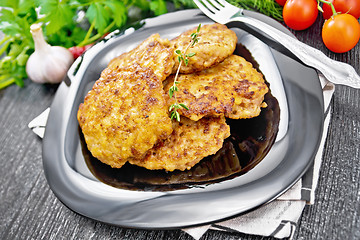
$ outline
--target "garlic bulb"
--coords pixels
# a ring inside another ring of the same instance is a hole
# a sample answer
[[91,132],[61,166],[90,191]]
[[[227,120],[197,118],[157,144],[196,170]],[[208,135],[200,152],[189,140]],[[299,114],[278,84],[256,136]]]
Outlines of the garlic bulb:
[[62,81],[74,60],[72,55],[69,50],[63,47],[57,46],[52,46],[47,43],[44,38],[41,26],[40,24],[33,24],[30,28],[31,33],[33,37],[35,45],[35,51],[31,55],[28,60],[26,66],[26,71],[30,79],[35,82],[40,83],[58,83]]

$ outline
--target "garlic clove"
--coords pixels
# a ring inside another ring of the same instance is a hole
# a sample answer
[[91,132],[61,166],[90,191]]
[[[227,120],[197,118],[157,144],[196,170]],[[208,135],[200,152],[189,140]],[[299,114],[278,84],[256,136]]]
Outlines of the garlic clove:
[[44,75],[41,70],[41,68],[34,63],[39,62],[39,58],[40,56],[32,54],[28,59],[26,65],[26,72],[28,76],[33,82],[40,83],[46,83],[46,79],[42,76]]
[[74,60],[72,55],[70,51],[64,47],[58,46],[52,46],[47,43],[44,38],[42,30],[40,24],[33,24],[30,29],[34,40],[35,46],[35,51],[31,55],[28,60],[26,66],[26,71],[30,79],[35,82],[40,83],[57,83],[61,82],[64,78],[67,72]]
[[[43,71],[44,78],[46,79],[46,82],[53,83],[58,83],[62,81],[71,65],[73,61],[73,57],[71,53],[67,49],[62,47],[54,46],[53,48],[52,46],[51,56],[48,57],[46,65],[50,67],[44,68]],[[72,61],[68,61],[71,57]],[[55,66],[57,67],[52,67]]]

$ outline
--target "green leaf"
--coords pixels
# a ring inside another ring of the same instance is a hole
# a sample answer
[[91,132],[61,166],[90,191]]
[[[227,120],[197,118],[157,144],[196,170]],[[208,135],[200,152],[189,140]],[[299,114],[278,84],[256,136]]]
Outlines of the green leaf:
[[84,39],[87,32],[83,28],[79,27],[74,27],[72,30],[70,37],[71,41],[72,40],[70,45],[66,47],[70,47],[78,44]]
[[260,0],[262,1],[256,0],[228,0],[229,3],[235,6],[249,10],[254,10],[263,14],[274,18],[277,20],[282,21],[283,19],[282,15],[283,7],[276,3],[276,1],[272,0]]
[[7,9],[2,8],[0,12],[0,31],[7,35],[14,36],[15,36],[20,33],[21,35],[24,31],[24,27],[28,26],[26,19],[23,19],[14,14],[14,12],[8,9]]
[[4,34],[12,36],[16,36],[19,32],[22,32],[22,28],[16,23],[6,22],[7,21],[3,21],[1,22],[0,23],[0,32],[1,30]]
[[18,6],[18,1],[14,0],[0,0],[0,5],[1,7],[5,7],[12,8],[12,9],[16,10]]
[[116,26],[121,27],[119,26],[123,26],[126,22],[127,18],[127,10],[123,3],[119,1],[115,0],[108,0],[103,3],[111,10],[111,17],[114,19]]
[[174,110],[172,113],[171,111],[171,120],[175,118],[176,116],[176,114]]
[[4,8],[0,9],[0,31],[1,31],[6,35],[15,37],[26,41],[31,40],[32,42],[32,38],[29,30],[30,24],[31,24],[35,21],[36,15],[34,8],[29,9],[29,11],[26,15],[20,16],[22,15],[17,15],[15,11],[8,9]]
[[1,8],[0,11],[0,21],[2,22],[4,21],[11,22],[15,21],[15,16],[12,10],[4,8]]
[[56,9],[59,3],[59,1],[57,0],[37,0],[37,2],[36,2],[40,7],[40,13],[42,14],[46,14],[46,15],[54,11],[54,9]]
[[193,1],[194,0],[171,0],[174,2],[175,8],[197,8],[197,7]]
[[173,112],[172,110],[171,116],[171,120],[174,119],[176,119],[179,123],[180,119],[180,115],[175,109]]
[[158,16],[160,15],[168,12],[167,9],[166,4],[164,0],[152,0],[150,3],[150,7],[151,11],[153,11],[157,17]]
[[105,8],[100,2],[93,2],[89,7],[86,12],[86,16],[90,23],[96,22],[95,23],[95,28],[98,32],[103,33],[105,29],[109,23],[109,19],[110,19],[109,13]]
[[60,30],[63,27],[69,24],[73,24],[73,18],[75,14],[73,10],[70,5],[65,2],[67,1],[49,0],[39,0],[41,9],[40,12],[41,14],[45,14],[45,21],[47,22],[46,29],[46,33],[49,34],[53,34]]
[[185,104],[181,103],[178,104],[183,108],[187,110],[189,110],[189,109]]
[[188,63],[189,59],[187,58],[185,58],[184,62],[187,67]]
[[[169,97],[172,98],[174,93],[174,91],[173,87],[170,87],[169,92]],[[170,109],[169,111],[171,111]]]
[[138,7],[139,8],[144,11],[146,11],[150,10],[150,4],[148,0],[135,0],[134,2],[134,6]]
[[196,55],[196,53],[191,53],[187,54],[187,57],[192,57]]
[[19,0],[18,3],[18,7],[17,12],[20,14],[26,14],[34,10],[36,6],[35,4],[35,0]]
[[67,31],[64,31],[65,28],[61,28],[60,30],[55,33],[51,34],[46,33],[48,32],[43,33],[47,36],[47,41],[50,45],[57,46],[59,45],[67,48],[72,46],[74,45],[71,37],[67,35]]
[[180,115],[176,110],[175,115],[175,117],[178,122],[180,122]]
[[197,31],[197,33],[199,33],[201,28],[201,22],[198,26]]
[[22,78],[16,77],[15,80],[16,85],[18,85],[20,87],[24,87],[24,83]]

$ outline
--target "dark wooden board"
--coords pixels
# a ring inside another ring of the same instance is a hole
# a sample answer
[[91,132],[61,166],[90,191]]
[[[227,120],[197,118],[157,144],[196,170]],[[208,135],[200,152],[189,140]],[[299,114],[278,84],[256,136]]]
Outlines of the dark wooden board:
[[[41,139],[28,129],[27,124],[50,105],[56,90],[56,86],[42,85],[36,84],[26,79],[24,88],[20,88],[14,85],[0,91],[0,220],[0,239],[193,239],[181,230],[153,231],[125,229],[100,223],[76,214],[63,205],[54,195],[47,184],[42,167],[41,146]],[[360,108],[360,90],[342,86],[337,86],[332,103],[332,117],[326,142],[316,196],[315,204],[311,206],[306,206],[295,233],[294,239],[360,239]],[[321,50],[331,58],[351,64],[360,73],[360,44],[346,54],[334,54],[327,50],[321,40],[321,31],[322,19],[308,30],[293,33],[302,41]],[[240,233],[229,233],[214,231],[208,231],[201,239],[272,239],[264,237],[248,235]]]

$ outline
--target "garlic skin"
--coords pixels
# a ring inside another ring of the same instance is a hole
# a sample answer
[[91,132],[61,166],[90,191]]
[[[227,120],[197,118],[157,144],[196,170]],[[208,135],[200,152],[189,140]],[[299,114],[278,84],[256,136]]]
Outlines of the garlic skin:
[[26,67],[26,71],[29,78],[33,81],[37,83],[60,83],[64,78],[67,72],[74,60],[72,55],[70,51],[63,47],[59,46],[52,46],[47,43],[44,38],[41,26],[40,24],[34,24],[30,26],[30,31],[33,37],[35,45],[35,51],[32,53],[27,61]]

